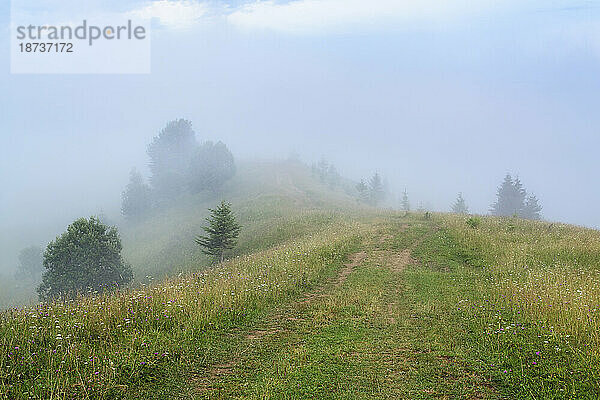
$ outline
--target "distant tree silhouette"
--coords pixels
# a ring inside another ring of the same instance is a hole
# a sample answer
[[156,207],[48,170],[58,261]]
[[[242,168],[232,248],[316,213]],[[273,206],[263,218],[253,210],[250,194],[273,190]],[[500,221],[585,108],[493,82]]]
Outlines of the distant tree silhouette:
[[134,167],[130,173],[130,180],[125,190],[122,194],[122,202],[121,211],[124,217],[130,220],[136,220],[147,214],[151,207],[152,203],[150,187],[144,183],[141,175]]
[[19,278],[38,279],[41,277],[43,270],[43,258],[42,249],[38,246],[34,245],[21,250],[18,257],[19,262],[16,276]]
[[339,186],[341,181],[341,176],[338,172],[336,167],[330,163],[323,157],[318,163],[312,165],[312,172],[313,176],[318,176],[321,182],[328,185],[332,189]]
[[401,208],[402,210],[407,212],[410,211],[410,204],[408,194],[406,189],[405,189],[402,195],[401,204]]
[[497,191],[497,199],[495,203],[493,203],[490,210],[493,216],[508,216],[519,215],[524,205],[520,200],[520,196],[517,188],[510,174],[507,174]]
[[527,193],[522,184],[518,176],[517,176],[514,181],[514,188],[515,204],[519,207],[520,207],[519,211],[516,213],[518,216],[522,216],[523,211],[525,204]]
[[210,213],[210,217],[206,219],[210,226],[202,228],[208,235],[196,237],[196,242],[202,247],[205,254],[211,255],[223,262],[224,261],[225,253],[235,247],[241,227],[236,221],[229,203],[222,201],[221,204],[214,209],[209,209]]
[[196,151],[191,160],[189,176],[189,184],[192,192],[199,192],[203,190],[215,190],[219,188],[228,180],[234,176],[236,170],[233,155],[224,143],[220,142],[215,143],[208,141],[202,144]]
[[526,191],[518,177],[513,180],[510,174],[507,174],[497,191],[497,200],[492,205],[490,209],[491,214],[497,216],[514,216],[531,219],[540,219],[541,206],[535,196],[528,196]]
[[385,193],[382,181],[380,175],[376,172],[371,178],[369,182],[369,195],[371,203],[375,206],[381,203],[384,199]]
[[328,184],[331,188],[335,188],[339,185],[341,178],[341,177],[336,168],[333,164],[330,164],[327,171],[327,175],[326,179]]
[[329,170],[329,164],[323,156],[319,162],[316,167],[317,173],[321,182],[325,183],[326,182]]
[[187,187],[188,175],[191,161],[196,152],[198,146],[192,126],[190,121],[183,119],[178,119],[167,123],[167,124],[153,140],[149,146],[147,151],[150,158],[149,166],[151,173],[150,181],[157,197],[161,201],[167,200],[182,193]]
[[455,202],[452,206],[452,210],[454,213],[461,214],[467,214],[468,212],[468,207],[463,197],[461,193],[463,192],[459,193],[457,198]]
[[532,195],[528,196],[523,210],[523,217],[527,219],[536,220],[541,220],[541,214],[542,206],[538,202],[536,196],[532,194]]
[[368,203],[369,201],[369,188],[368,186],[363,179],[356,185],[356,189],[358,193],[358,197],[361,202]]

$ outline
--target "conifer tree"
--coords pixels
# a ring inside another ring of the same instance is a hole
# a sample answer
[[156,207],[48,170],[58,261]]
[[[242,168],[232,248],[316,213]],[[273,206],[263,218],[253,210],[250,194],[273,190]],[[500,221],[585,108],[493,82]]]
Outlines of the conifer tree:
[[510,174],[507,174],[504,179],[497,192],[497,199],[495,203],[493,203],[490,209],[492,215],[499,216],[516,216],[520,215],[525,203],[523,203],[525,194],[521,184],[517,178],[514,182]]
[[527,193],[522,184],[518,176],[514,179],[514,207],[516,208],[515,215],[522,216],[527,196]]
[[407,212],[410,211],[410,204],[407,192],[407,190],[405,189],[402,196],[401,204],[401,208],[402,210]]
[[459,193],[457,198],[455,202],[452,206],[452,210],[454,213],[461,214],[467,214],[468,212],[468,208],[461,192],[461,193]]
[[368,203],[369,201],[369,188],[363,179],[356,185],[356,189],[358,193],[359,199],[361,202]]
[[206,219],[210,226],[202,228],[208,234],[205,236],[197,236],[196,243],[203,247],[202,251],[206,254],[210,255],[216,258],[223,263],[227,251],[233,249],[237,243],[237,238],[239,234],[241,227],[236,221],[230,204],[223,201],[214,209],[209,209],[210,213],[210,217]]
[[536,196],[532,194],[532,195],[528,196],[522,214],[523,218],[534,220],[541,220],[541,214],[542,206],[540,205]]
[[540,212],[542,208],[538,200],[535,195],[528,196],[526,191],[518,177],[513,180],[509,173],[504,180],[498,189],[496,202],[491,206],[490,211],[492,215],[501,216],[516,216],[528,219],[541,219]]

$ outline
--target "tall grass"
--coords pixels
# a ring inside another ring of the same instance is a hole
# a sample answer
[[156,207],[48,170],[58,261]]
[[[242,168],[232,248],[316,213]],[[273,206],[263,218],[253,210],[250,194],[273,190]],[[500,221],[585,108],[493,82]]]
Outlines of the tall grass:
[[444,223],[461,246],[481,254],[490,273],[485,290],[493,289],[498,300],[510,308],[519,310],[531,319],[552,327],[555,334],[577,338],[577,340],[589,344],[590,350],[600,356],[600,231],[567,225],[527,221],[517,219],[483,218],[481,226],[477,229],[471,229],[460,217],[444,216]]
[[109,295],[83,296],[72,302],[58,302],[3,313],[0,325],[0,392],[4,398],[111,398],[131,392],[131,387],[142,385],[146,380],[158,379],[170,368],[185,366],[191,352],[209,352],[210,342],[202,341],[214,330],[241,325],[267,308],[309,288],[329,276],[343,261],[353,247],[362,228],[358,224],[340,223],[319,232],[252,255],[238,257],[216,268],[188,274],[143,288]]

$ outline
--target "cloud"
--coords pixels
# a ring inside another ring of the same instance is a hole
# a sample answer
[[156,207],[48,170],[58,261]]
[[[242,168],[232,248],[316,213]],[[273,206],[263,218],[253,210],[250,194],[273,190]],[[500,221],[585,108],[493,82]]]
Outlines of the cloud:
[[479,0],[475,2],[468,0],[295,0],[285,3],[277,3],[271,0],[262,0],[242,6],[228,15],[227,19],[232,24],[241,28],[270,30],[298,34],[330,32],[343,32],[357,28],[384,27],[433,27],[446,25],[462,18],[476,15],[487,10],[500,8],[515,0]]
[[198,24],[202,19],[208,15],[209,11],[208,4],[192,0],[159,0],[149,2],[132,11],[131,14],[139,18],[146,19],[156,19],[163,26],[170,29],[188,29]]

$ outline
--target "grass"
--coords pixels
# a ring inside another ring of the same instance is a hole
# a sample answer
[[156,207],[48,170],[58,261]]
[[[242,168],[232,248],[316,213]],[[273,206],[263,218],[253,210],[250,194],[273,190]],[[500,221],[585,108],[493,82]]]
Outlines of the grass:
[[477,265],[484,265],[477,270],[472,298],[464,298],[459,308],[470,325],[477,328],[482,357],[488,360],[491,372],[512,396],[521,398],[598,398],[600,394],[600,360],[598,350],[599,299],[598,272],[600,265],[600,232],[571,226],[507,219],[483,218],[481,226],[477,230],[465,226],[462,219],[454,216],[445,216],[439,221],[446,227],[445,234],[457,248],[466,249],[477,258]]
[[[304,399],[308,398],[363,399],[400,398],[413,399],[437,398],[442,393],[449,398],[480,395],[496,398],[484,376],[473,374],[473,369],[453,350],[447,350],[446,330],[442,331],[431,320],[430,298],[424,299],[419,296],[431,290],[432,281],[419,279],[419,287],[409,287],[405,279],[415,273],[424,278],[420,272],[406,272],[415,266],[410,259],[397,257],[398,253],[415,244],[427,230],[413,220],[386,218],[384,223],[377,223],[366,236],[360,246],[365,258],[355,265],[345,280],[331,282],[313,296],[305,297],[274,312],[256,328],[265,335],[258,340],[255,335],[246,336],[236,353],[220,360],[226,368],[216,375],[208,370],[204,372],[205,379],[195,397],[221,399]],[[400,233],[399,225],[409,227]]]
[[124,247],[123,256],[132,265],[136,282],[148,284],[148,276],[159,279],[181,272],[195,271],[210,264],[210,260],[200,251],[193,238],[202,232],[209,209],[224,199],[232,203],[232,208],[242,226],[239,242],[235,255],[247,254],[319,231],[334,222],[348,217],[349,210],[366,211],[358,206],[355,199],[349,196],[340,188],[332,190],[312,177],[308,168],[296,162],[242,162],[235,177],[216,193],[200,193],[196,195],[183,197],[169,207],[156,212],[144,221],[136,224],[123,223],[120,228]]
[[112,398],[142,391],[145,387],[167,377],[176,377],[207,361],[206,354],[214,350],[209,339],[214,333],[242,325],[270,307],[315,285],[329,275],[343,260],[354,244],[359,226],[348,225],[331,228],[319,234],[249,256],[240,257],[218,268],[170,280],[149,288],[110,295],[80,298],[77,302],[57,303],[4,313],[0,330],[2,349],[0,353],[0,392],[8,398]]
[[[306,398],[367,399],[391,398],[406,399],[461,398],[468,399],[595,399],[600,397],[599,310],[600,232],[566,225],[482,217],[476,227],[467,224],[467,217],[435,214],[430,220],[419,214],[406,215],[389,212],[346,211],[305,207],[289,213],[279,198],[265,195],[238,208],[248,227],[236,258],[214,269],[201,269],[136,289],[112,295],[82,297],[78,302],[52,304],[3,313],[0,328],[0,398],[127,398],[302,399]],[[185,268],[194,268],[192,257]]]

